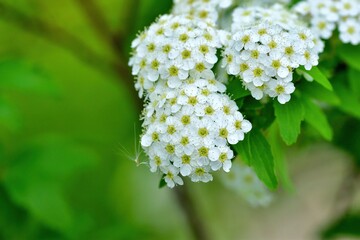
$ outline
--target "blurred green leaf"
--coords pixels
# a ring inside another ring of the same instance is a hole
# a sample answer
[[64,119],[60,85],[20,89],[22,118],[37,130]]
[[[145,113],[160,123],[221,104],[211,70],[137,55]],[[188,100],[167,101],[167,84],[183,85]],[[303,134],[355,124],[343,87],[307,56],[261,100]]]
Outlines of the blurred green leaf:
[[248,165],[252,167],[257,174],[259,178],[263,181],[266,186],[272,189],[276,188],[278,184],[277,179],[274,172],[274,161],[270,146],[265,138],[259,130],[253,129],[246,135],[244,140],[239,142],[238,144],[234,145],[235,150],[241,157],[244,162]]
[[360,165],[360,137],[359,139],[360,133],[360,121],[359,119],[351,118],[352,119],[348,119],[344,124],[343,123],[341,128],[335,129],[339,131],[337,131],[335,136],[334,139],[335,144],[343,149],[352,155],[354,160],[359,167]]
[[302,101],[303,104],[305,108],[305,121],[308,123],[318,131],[325,139],[329,141],[332,139],[333,133],[332,129],[328,121],[326,116],[322,110],[319,105],[315,104],[312,100],[303,96]]
[[350,66],[360,71],[360,46],[358,45],[355,46],[350,44],[341,44],[336,50],[341,59],[347,63]]
[[297,90],[299,90],[302,94],[303,95],[309,96],[311,98],[316,99],[329,104],[332,105],[336,105],[334,106],[340,105],[341,102],[339,98],[334,91],[330,91],[326,89],[322,86],[316,82],[313,82],[303,81],[297,86]]
[[347,236],[360,237],[360,215],[346,215],[344,216],[338,220],[322,233],[324,239],[330,239],[335,238],[339,236]]
[[19,113],[16,108],[2,98],[0,96],[0,127],[4,127],[8,130],[12,131],[16,131],[20,129],[21,127],[21,118]]
[[348,71],[348,76],[350,87],[350,88],[358,97],[360,100],[360,70],[356,70],[352,68],[351,67]]
[[0,62],[0,91],[6,91],[13,90],[27,92],[31,92],[43,94],[54,95],[59,94],[56,87],[49,76],[43,71],[24,61],[20,60],[4,60]]
[[69,140],[55,137],[43,137],[27,145],[15,159],[11,163],[7,168],[4,178],[4,183],[7,190],[14,202],[28,210],[32,215],[44,224],[54,229],[65,232],[72,227],[74,218],[73,213],[66,200],[63,193],[64,187],[71,175],[78,171],[94,164],[98,159],[97,155],[91,150]]
[[357,94],[356,94],[350,89],[343,84],[343,82],[336,81],[334,85],[336,93],[339,97],[341,101],[341,105],[339,105],[339,108],[344,112],[351,115],[352,116],[357,118],[360,119],[360,99],[359,99]]
[[285,143],[288,145],[294,144],[296,142],[301,130],[301,123],[304,119],[305,115],[304,107],[303,106],[299,99],[293,96],[291,100],[285,104],[281,104],[277,101],[274,101],[275,115],[279,126],[280,134]]
[[314,80],[327,89],[331,91],[333,90],[333,88],[331,84],[325,75],[321,72],[319,68],[314,66],[309,70],[307,70],[303,67],[298,68],[300,69],[311,76]]
[[246,89],[243,87],[242,82],[239,78],[233,77],[229,82],[227,88],[227,92],[230,97],[234,100],[236,100],[250,95],[250,92]]

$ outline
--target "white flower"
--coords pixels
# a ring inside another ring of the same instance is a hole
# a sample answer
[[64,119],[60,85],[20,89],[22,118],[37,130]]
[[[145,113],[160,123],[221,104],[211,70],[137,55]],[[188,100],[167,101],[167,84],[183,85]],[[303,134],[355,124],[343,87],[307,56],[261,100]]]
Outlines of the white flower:
[[161,171],[165,174],[164,179],[167,184],[167,185],[169,188],[173,188],[176,184],[179,185],[183,185],[183,181],[179,175],[178,177],[178,174],[179,172],[177,168],[171,165],[167,167],[163,167],[162,166]]
[[354,45],[356,45],[360,43],[360,20],[357,20],[350,18],[344,21],[339,23],[340,39],[345,43],[350,43]]
[[287,82],[279,80],[273,80],[268,83],[269,88],[268,95],[271,97],[277,97],[279,103],[284,104],[289,101],[290,101],[291,96],[289,95],[294,92],[295,88],[293,83],[291,82]]

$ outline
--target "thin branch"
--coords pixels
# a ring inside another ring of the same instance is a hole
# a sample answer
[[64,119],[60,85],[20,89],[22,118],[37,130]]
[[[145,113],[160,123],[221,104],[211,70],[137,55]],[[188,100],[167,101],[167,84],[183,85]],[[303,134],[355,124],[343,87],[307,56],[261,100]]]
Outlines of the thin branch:
[[28,16],[23,13],[15,8],[5,3],[0,1],[0,17],[6,21],[12,23],[26,31],[34,33],[60,46],[69,50],[74,53],[81,60],[89,64],[98,66],[103,67],[106,65],[106,61],[100,56],[94,52],[75,36],[63,29],[54,25],[51,25],[44,21],[36,17]]
[[175,197],[178,202],[178,203],[186,217],[187,223],[188,223],[195,238],[195,239],[200,240],[208,240],[210,239],[205,227],[203,223],[204,223],[203,219],[201,219],[201,218],[193,200],[191,197],[186,185],[182,186],[177,186],[173,191],[175,195]]
[[85,14],[100,38],[102,38],[107,44],[116,54],[121,55],[121,50],[116,42],[117,41],[116,37],[112,32],[108,25],[103,13],[101,12],[99,7],[97,5],[94,0],[76,0],[84,13]]

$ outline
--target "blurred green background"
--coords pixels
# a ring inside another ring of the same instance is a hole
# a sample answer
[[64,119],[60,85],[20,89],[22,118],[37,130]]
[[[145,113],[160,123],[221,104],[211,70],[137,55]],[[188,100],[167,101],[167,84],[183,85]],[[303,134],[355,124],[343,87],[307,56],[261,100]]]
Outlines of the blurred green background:
[[[138,151],[135,145],[140,131],[139,112],[135,101],[136,97],[131,89],[132,79],[126,75],[129,44],[138,31],[149,25],[159,14],[168,12],[171,7],[171,0],[97,0],[95,12],[87,0],[0,0],[0,239],[192,239],[192,234],[184,216],[170,189],[158,189],[159,176],[153,174],[143,165],[137,166],[133,159]],[[190,191],[206,227],[213,239],[317,239],[321,228],[333,218],[332,204],[337,193],[331,186],[339,185],[347,170],[347,156],[325,144],[309,148],[300,154],[297,149],[292,149],[299,157],[291,159],[291,171],[297,191],[291,194],[279,192],[273,204],[267,209],[253,209],[237,196],[225,189],[217,181],[207,184],[190,184]],[[108,33],[102,27],[104,23],[108,28]]]

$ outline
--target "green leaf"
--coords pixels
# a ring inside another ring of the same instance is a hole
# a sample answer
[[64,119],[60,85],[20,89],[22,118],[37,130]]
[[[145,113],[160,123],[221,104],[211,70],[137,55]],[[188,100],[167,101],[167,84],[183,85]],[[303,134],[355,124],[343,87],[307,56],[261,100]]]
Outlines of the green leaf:
[[18,131],[21,127],[21,118],[16,108],[6,101],[4,99],[0,98],[0,127],[4,127],[8,130],[13,131]]
[[344,112],[351,115],[356,118],[360,119],[360,101],[357,94],[355,94],[352,90],[347,87],[341,82],[336,81],[334,85],[336,93],[339,97],[341,101],[341,105],[339,105],[339,108]]
[[44,137],[33,142],[27,145],[13,161],[9,165],[4,175],[4,185],[7,191],[14,202],[28,211],[34,217],[47,226],[65,233],[73,226],[75,217],[73,212],[66,200],[63,192],[67,182],[74,173],[85,168],[93,165],[98,159],[97,155],[91,150],[73,142],[65,139],[54,137]]
[[316,82],[301,81],[301,82],[297,87],[297,91],[301,91],[302,95],[306,95],[310,97],[329,104],[332,105],[336,106],[340,105],[341,102],[339,98],[334,91],[330,91],[326,89]]
[[6,60],[0,62],[0,91],[6,91],[13,90],[27,92],[31,92],[43,94],[47,94],[54,95],[58,94],[57,88],[55,86],[48,75],[43,71],[23,61],[19,60]]
[[326,117],[326,116],[322,110],[319,105],[315,104],[312,100],[305,97],[302,98],[302,103],[304,104],[305,112],[305,121],[308,123],[318,131],[325,139],[329,141],[331,140],[333,136],[333,132],[331,127]]
[[355,46],[350,44],[342,44],[337,48],[337,52],[341,59],[347,63],[348,65],[357,70],[360,71],[360,46],[358,45]]
[[355,94],[360,98],[360,69],[359,71],[352,68],[351,67],[348,71],[348,76],[350,87]]
[[274,172],[274,161],[270,146],[265,138],[259,130],[253,129],[246,135],[244,140],[235,145],[234,144],[234,148],[241,157],[244,162],[248,165],[252,167],[257,174],[259,178],[263,181],[266,186],[272,189],[276,188],[278,184],[277,179]]
[[230,97],[235,100],[245,97],[250,95],[250,91],[244,88],[240,79],[235,77],[232,77],[228,84],[227,88],[227,92]]
[[333,224],[326,230],[322,234],[324,239],[329,239],[334,238],[337,236],[354,236],[360,237],[360,215],[345,215]]
[[165,175],[163,174],[159,182],[159,188],[163,188],[164,187],[167,185],[164,178]]
[[268,138],[274,158],[274,162],[276,173],[277,177],[278,175],[279,182],[281,182],[285,189],[291,192],[295,191],[294,190],[294,187],[289,174],[288,168],[284,154],[284,150],[285,148],[283,143],[280,138],[279,133],[278,124],[275,122],[269,129],[269,133]]
[[274,104],[276,120],[278,123],[280,131],[280,134],[285,143],[288,145],[294,144],[296,142],[301,130],[301,123],[304,119],[305,115],[304,107],[303,106],[299,99],[294,96],[289,102],[285,104],[281,104],[277,101],[274,101]]
[[327,77],[321,72],[319,68],[314,66],[309,70],[307,70],[302,66],[298,69],[310,75],[314,80],[327,89],[331,91],[333,91],[333,88]]

